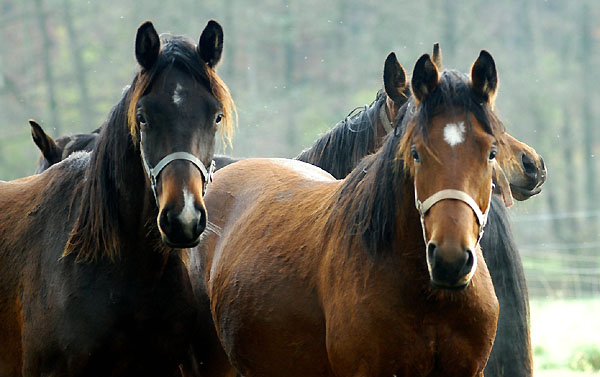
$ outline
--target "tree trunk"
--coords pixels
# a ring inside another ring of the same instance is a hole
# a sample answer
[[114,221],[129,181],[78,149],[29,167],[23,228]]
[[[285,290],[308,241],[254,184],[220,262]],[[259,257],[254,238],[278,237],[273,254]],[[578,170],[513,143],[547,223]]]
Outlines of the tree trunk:
[[[283,1],[284,12],[283,17],[284,21],[283,25],[284,51],[284,82],[290,94],[295,95],[296,91],[294,80],[295,62],[295,54],[292,18],[294,14],[290,9],[291,5],[287,0]],[[285,138],[286,142],[288,146],[287,150],[292,151],[296,150],[297,139],[296,122],[293,110],[292,112],[290,107],[286,112],[288,117]]]
[[224,12],[223,10],[224,18],[223,26],[226,31],[224,38],[224,46],[225,50],[224,63],[224,75],[227,79],[227,81],[235,82],[235,66],[236,54],[235,54],[237,47],[234,40],[236,20],[234,16],[236,4],[234,4],[234,0],[224,0],[223,2]]
[[[443,29],[444,40],[441,46],[441,51],[442,49],[444,59],[448,58],[449,62],[453,62],[456,56],[457,34],[457,26],[456,22],[457,12],[457,3],[452,0],[446,0],[444,3],[444,9],[445,13]],[[446,65],[443,61],[442,65]]]
[[594,95],[593,86],[593,81],[594,77],[590,73],[595,71],[592,65],[593,43],[590,26],[590,10],[588,5],[584,4],[582,8],[580,49],[581,63],[581,80],[582,96],[581,103],[582,109],[583,145],[585,168],[585,185],[588,208],[593,209],[597,209],[596,169],[596,158],[594,150],[595,141],[594,122],[591,103]]
[[46,14],[43,8],[42,0],[34,0],[34,4],[38,27],[42,38],[41,55],[41,62],[43,65],[46,84],[48,107],[51,125],[48,129],[54,128],[54,137],[61,135],[60,126],[61,126],[57,110],[54,74],[52,67],[50,55],[50,48],[51,42],[46,27]]
[[[78,38],[73,23],[71,12],[71,7],[72,5],[70,0],[63,0],[63,12],[69,41],[69,45],[73,62],[73,66],[75,70],[75,76],[80,95],[79,102],[79,109],[81,121],[83,122],[87,119],[93,119],[94,115],[89,96],[87,81],[87,76],[83,60],[82,53]],[[85,124],[84,126],[89,126],[91,125]]]

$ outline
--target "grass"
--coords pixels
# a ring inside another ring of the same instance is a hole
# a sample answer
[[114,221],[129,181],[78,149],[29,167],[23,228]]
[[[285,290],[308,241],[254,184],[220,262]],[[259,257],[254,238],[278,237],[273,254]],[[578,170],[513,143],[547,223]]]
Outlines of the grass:
[[534,364],[536,370],[535,377],[567,377],[600,376],[600,297],[590,299],[566,300],[534,299],[530,300],[531,314],[531,331],[532,343],[535,355]]

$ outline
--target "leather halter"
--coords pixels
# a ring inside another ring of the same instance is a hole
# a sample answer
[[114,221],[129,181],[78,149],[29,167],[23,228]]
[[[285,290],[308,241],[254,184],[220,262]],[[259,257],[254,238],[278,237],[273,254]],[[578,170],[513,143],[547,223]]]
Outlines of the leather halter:
[[145,171],[151,183],[151,187],[156,201],[157,207],[160,207],[159,204],[156,186],[159,174],[168,164],[176,160],[184,160],[190,162],[200,170],[204,181],[203,190],[203,197],[206,192],[206,190],[210,182],[212,182],[215,169],[215,163],[213,159],[209,168],[208,171],[200,159],[190,153],[181,151],[171,153],[161,159],[154,168],[151,168],[145,156],[143,144],[144,136],[144,132],[140,132],[140,143],[141,155]]
[[387,135],[388,134],[393,130],[393,123],[389,118],[387,114],[387,110],[386,108],[387,106],[385,101],[380,108],[379,115],[381,123]]
[[474,199],[464,191],[452,189],[446,189],[439,191],[432,195],[422,202],[418,198],[417,189],[415,185],[415,205],[420,215],[424,241],[427,246],[427,243],[424,218],[431,207],[442,200],[458,200],[463,202],[471,208],[475,214],[479,225],[479,231],[475,247],[477,247],[483,235],[489,212],[491,205],[491,198],[494,187],[493,181],[490,187],[490,191],[488,199],[488,205],[483,213]]

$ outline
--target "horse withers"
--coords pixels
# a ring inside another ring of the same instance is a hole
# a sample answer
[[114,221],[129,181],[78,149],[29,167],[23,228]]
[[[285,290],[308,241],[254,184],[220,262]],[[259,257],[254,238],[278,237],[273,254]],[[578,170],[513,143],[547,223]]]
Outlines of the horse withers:
[[217,22],[209,21],[197,45],[180,36],[172,36],[162,42],[150,21],[138,28],[135,44],[135,56],[141,68],[104,124],[91,153],[79,152],[35,176],[0,184],[0,303],[0,376],[62,375],[67,376],[154,376],[177,375],[182,370],[190,375],[195,373],[190,331],[197,326],[197,302],[193,294],[181,249],[197,244],[207,224],[203,192],[210,181],[215,135],[219,129],[226,137],[230,134],[233,106],[228,90],[215,71],[223,46],[223,31]]
[[424,375],[469,376],[482,375],[494,338],[499,307],[478,243],[490,203],[494,158],[501,127],[491,108],[497,81],[493,58],[483,50],[473,67],[470,79],[451,70],[440,74],[428,55],[419,58],[412,75],[413,113],[404,119],[406,132],[392,135],[375,155],[367,156],[345,180],[338,181],[311,165],[285,160],[251,159],[232,164],[218,171],[205,199],[219,237],[209,232],[199,246],[200,255],[206,256],[206,284],[217,331],[229,358],[244,376],[354,375],[359,376],[397,375],[401,376]]

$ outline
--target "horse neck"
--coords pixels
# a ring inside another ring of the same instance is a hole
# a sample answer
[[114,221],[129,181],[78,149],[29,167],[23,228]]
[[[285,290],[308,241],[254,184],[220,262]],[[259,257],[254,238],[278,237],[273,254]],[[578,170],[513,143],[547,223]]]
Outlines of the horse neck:
[[139,152],[132,142],[126,116],[127,103],[122,101],[113,110],[99,138],[86,173],[86,179],[80,187],[81,197],[77,218],[64,254],[76,253],[78,259],[90,261],[106,257],[110,260],[123,262],[132,258],[137,258],[137,254],[144,254],[143,263],[150,262],[154,253],[158,262],[163,251],[156,223],[157,209],[143,170]]
[[[413,296],[418,295],[428,281],[428,275],[425,259],[425,250],[420,219],[414,203],[414,187],[412,178],[405,173],[402,166],[395,159],[395,146],[386,144],[374,155],[366,157],[358,166],[341,184],[329,207],[330,213],[327,226],[329,242],[343,242],[331,249],[348,251],[342,258],[354,260],[358,269],[370,268],[387,270],[390,276],[403,277],[397,281],[407,282],[410,286],[401,291]],[[418,281],[419,284],[411,285],[409,281]]]

